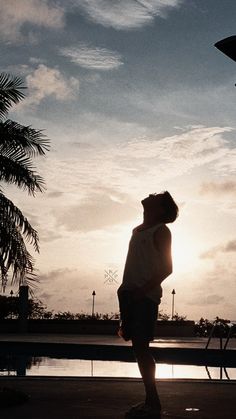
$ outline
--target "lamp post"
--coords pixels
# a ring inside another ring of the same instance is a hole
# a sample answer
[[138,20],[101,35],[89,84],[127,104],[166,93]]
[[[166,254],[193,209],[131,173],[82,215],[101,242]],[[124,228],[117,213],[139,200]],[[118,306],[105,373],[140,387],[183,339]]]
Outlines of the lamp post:
[[11,320],[13,317],[13,302],[12,298],[14,293],[13,294],[13,290],[10,291],[10,295],[11,301],[10,299],[11,303]]
[[176,293],[174,288],[172,291],[172,319],[173,321],[174,313],[174,301],[175,295]]
[[95,298],[96,294],[94,290],[92,293],[93,298],[92,305],[92,316],[94,316],[94,308]]

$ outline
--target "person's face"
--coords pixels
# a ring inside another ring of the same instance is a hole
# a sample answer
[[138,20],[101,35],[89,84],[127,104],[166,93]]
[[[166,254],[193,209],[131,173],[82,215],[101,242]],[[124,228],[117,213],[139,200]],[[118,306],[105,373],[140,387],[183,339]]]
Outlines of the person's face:
[[154,213],[155,214],[158,216],[163,214],[162,198],[162,194],[150,194],[148,197],[144,198],[141,202],[145,211]]

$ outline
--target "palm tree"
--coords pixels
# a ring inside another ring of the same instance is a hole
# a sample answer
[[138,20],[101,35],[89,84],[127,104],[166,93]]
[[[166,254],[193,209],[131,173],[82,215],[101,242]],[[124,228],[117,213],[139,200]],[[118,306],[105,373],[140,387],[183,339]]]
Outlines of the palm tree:
[[3,291],[5,290],[6,284],[10,273],[12,283],[25,284],[31,284],[36,278],[34,272],[34,260],[28,251],[26,245],[26,241],[32,244],[36,252],[39,252],[39,240],[37,231],[31,225],[20,209],[15,206],[13,202],[6,197],[2,190],[1,183],[5,182],[9,184],[14,184],[21,189],[26,190],[29,194],[34,195],[37,191],[42,192],[44,189],[44,179],[34,171],[33,162],[33,158],[38,155],[44,155],[49,148],[49,142],[41,130],[36,130],[29,126],[24,126],[7,118],[8,112],[12,105],[16,104],[24,98],[24,87],[21,78],[10,75],[2,72],[0,75],[0,274]]

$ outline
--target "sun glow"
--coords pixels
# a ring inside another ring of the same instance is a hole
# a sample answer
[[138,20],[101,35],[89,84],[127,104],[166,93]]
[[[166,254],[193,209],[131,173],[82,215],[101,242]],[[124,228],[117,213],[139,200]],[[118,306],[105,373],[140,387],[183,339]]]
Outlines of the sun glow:
[[185,236],[182,234],[175,234],[173,239],[172,248],[172,255],[174,268],[175,272],[181,272],[191,269],[195,267],[199,264],[199,256],[198,258],[199,252],[198,245],[193,240],[189,240],[189,237]]

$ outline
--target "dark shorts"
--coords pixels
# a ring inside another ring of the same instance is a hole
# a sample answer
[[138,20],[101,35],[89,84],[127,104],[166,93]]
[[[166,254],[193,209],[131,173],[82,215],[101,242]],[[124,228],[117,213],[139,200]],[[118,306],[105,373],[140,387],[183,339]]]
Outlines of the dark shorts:
[[132,293],[129,291],[123,291],[118,295],[119,299],[121,322],[120,328],[119,335],[123,337],[125,341],[131,340],[134,338],[141,338],[148,341],[152,341],[154,338],[154,331],[158,313],[158,304],[149,298],[147,297],[141,299],[137,301],[133,301],[132,297]]

